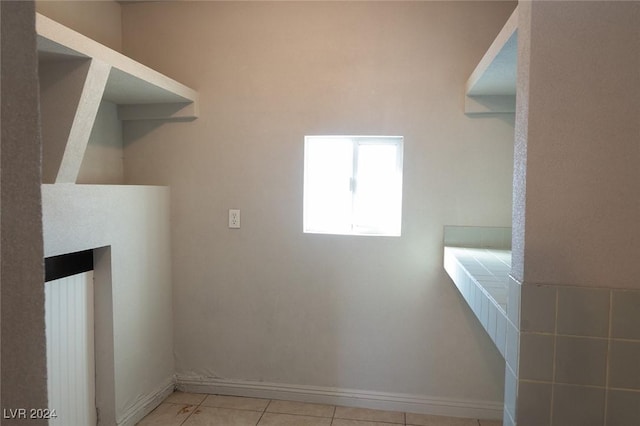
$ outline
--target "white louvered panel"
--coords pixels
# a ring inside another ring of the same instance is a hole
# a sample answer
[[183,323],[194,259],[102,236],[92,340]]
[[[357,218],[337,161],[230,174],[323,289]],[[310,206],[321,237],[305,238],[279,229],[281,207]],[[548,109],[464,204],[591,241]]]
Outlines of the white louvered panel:
[[49,424],[53,426],[96,426],[95,391],[94,332],[93,293],[93,271],[83,273],[45,283],[47,359],[49,407],[56,410],[57,417],[50,420]]

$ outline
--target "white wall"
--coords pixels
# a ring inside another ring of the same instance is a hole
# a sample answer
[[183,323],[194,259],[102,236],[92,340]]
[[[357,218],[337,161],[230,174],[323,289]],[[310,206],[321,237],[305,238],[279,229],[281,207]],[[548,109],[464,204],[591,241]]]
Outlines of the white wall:
[[44,257],[97,248],[95,273],[96,315],[96,358],[98,405],[103,424],[133,424],[173,389],[174,360],[173,353],[171,271],[169,228],[169,189],[160,187],[119,186],[58,184],[42,186],[43,197]]
[[[125,123],[125,180],[137,183],[168,184],[172,189],[172,245],[177,373],[179,380],[196,379],[212,385],[224,379],[426,396],[458,401],[489,401],[501,408],[504,362],[441,267],[443,224],[510,226],[513,141],[513,117],[469,118],[463,114],[464,82],[515,6],[506,2],[163,2],[123,5],[123,41],[125,53],[200,91],[201,115],[197,121],[160,127],[151,123]],[[302,233],[302,182],[303,136],[309,134],[391,134],[405,137],[403,237],[388,238],[310,235]],[[242,209],[242,229],[227,230],[228,208]]]
[[[514,256],[517,278],[532,283],[621,288],[638,288],[640,232],[637,219],[640,214],[640,169],[637,164],[640,159],[640,72],[640,57],[637,53],[640,42],[640,5],[636,2],[595,2],[586,7],[569,1],[531,7],[530,28],[527,43],[519,78],[520,116],[517,160],[522,171],[515,190],[526,195],[514,213],[516,235],[524,234]],[[567,32],[565,18],[571,16],[576,30]],[[562,41],[561,45],[548,43],[549,39]],[[603,77],[616,74],[615,80]]]

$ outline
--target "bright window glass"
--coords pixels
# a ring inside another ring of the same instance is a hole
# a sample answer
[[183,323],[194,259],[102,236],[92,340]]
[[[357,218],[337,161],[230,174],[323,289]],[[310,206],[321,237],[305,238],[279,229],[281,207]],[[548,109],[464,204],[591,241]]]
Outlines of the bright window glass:
[[304,189],[304,232],[315,233],[401,236],[402,180],[403,137],[377,136],[305,136]]

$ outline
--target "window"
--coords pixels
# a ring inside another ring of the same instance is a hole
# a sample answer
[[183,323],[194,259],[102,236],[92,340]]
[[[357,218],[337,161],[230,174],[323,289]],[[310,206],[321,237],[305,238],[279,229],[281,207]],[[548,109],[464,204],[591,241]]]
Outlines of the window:
[[401,236],[403,137],[392,136],[306,136],[304,156],[304,187],[303,228],[306,233]]

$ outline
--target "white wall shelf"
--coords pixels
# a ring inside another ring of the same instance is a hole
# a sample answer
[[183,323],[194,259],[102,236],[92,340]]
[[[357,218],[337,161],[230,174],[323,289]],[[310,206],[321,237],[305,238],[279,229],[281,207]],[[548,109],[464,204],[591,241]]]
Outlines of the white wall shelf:
[[516,8],[467,81],[466,86],[465,113],[470,114],[505,113],[515,113],[515,105],[517,70],[517,33],[518,11],[517,6]]
[[[80,59],[93,59],[108,64],[111,68],[104,92],[103,99],[119,105],[170,104],[198,104],[198,93],[194,90],[144,65],[77,32],[40,14],[36,14],[36,25],[38,49],[40,61],[54,61]],[[195,108],[190,118],[196,118]]]
[[198,117],[198,92],[91,39],[40,14],[36,14],[36,28],[39,60],[40,96],[43,145],[43,183],[75,183],[77,179],[101,101],[107,101],[117,105],[119,120],[132,120],[191,121]]

